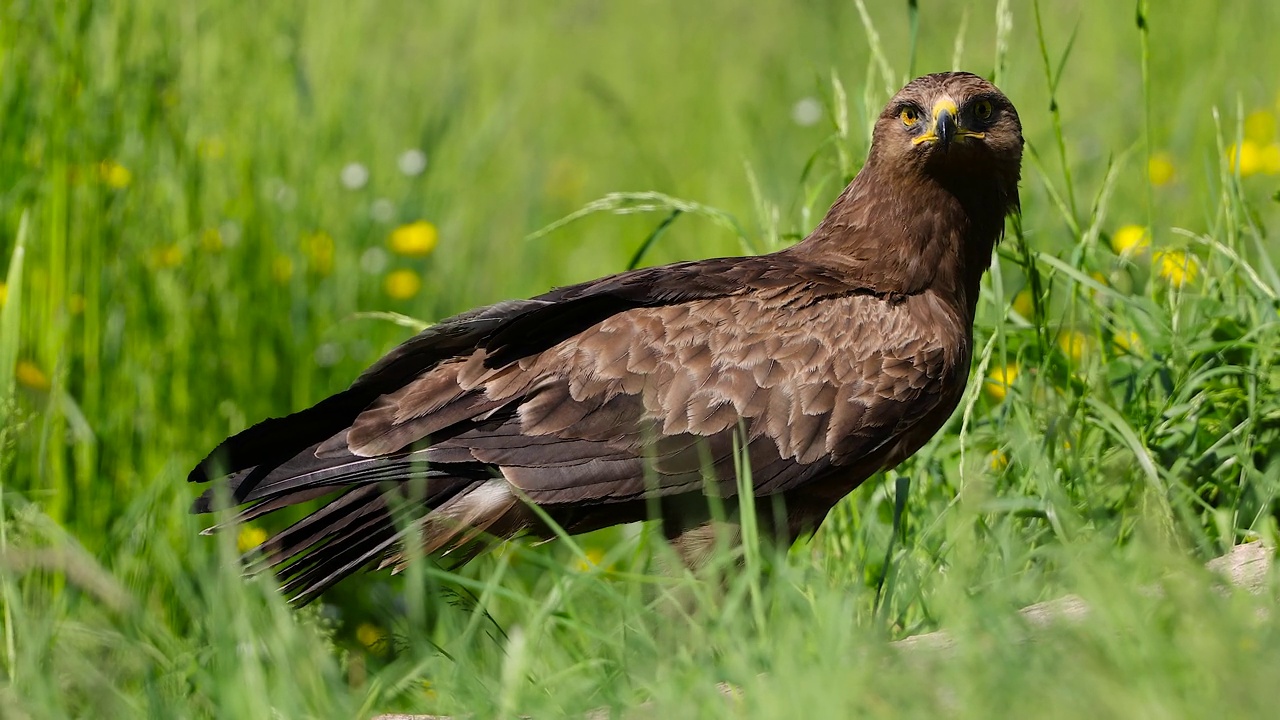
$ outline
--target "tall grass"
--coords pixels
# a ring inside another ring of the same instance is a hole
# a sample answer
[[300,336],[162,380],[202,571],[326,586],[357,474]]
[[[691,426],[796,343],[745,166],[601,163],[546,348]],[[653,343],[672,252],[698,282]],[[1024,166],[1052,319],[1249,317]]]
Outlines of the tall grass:
[[[362,717],[396,708],[484,716],[551,716],[644,704],[669,716],[1261,715],[1269,710],[1278,624],[1265,612],[1274,596],[1219,593],[1199,563],[1241,541],[1275,540],[1280,467],[1279,279],[1266,233],[1278,221],[1271,161],[1278,86],[1262,71],[1280,59],[1268,34],[1280,12],[1264,4],[1216,9],[1186,2],[1114,6],[824,2],[485,5],[457,3],[299,4],[26,2],[0,4],[0,257],[7,258],[0,324],[0,707],[5,717],[135,716]],[[980,305],[974,374],[960,412],[916,458],[855,492],[813,537],[784,553],[749,541],[697,579],[680,572],[652,527],[621,528],[535,547],[517,541],[455,573],[418,562],[405,577],[362,576],[303,612],[288,611],[267,579],[241,577],[235,532],[202,539],[184,472],[224,434],[323,398],[410,331],[381,317],[432,318],[640,264],[771,249],[804,236],[865,154],[870,119],[906,75],[956,65],[996,78],[1020,109],[1028,140],[1021,215],[1000,247]],[[1072,590],[1095,608],[1089,623],[1050,631],[1030,644],[1013,609]],[[906,655],[884,641],[944,626],[958,639],[949,653]],[[395,230],[424,219],[438,229],[438,247],[396,253]],[[718,682],[741,687],[741,699],[725,699]],[[419,173],[407,149],[426,155]]]

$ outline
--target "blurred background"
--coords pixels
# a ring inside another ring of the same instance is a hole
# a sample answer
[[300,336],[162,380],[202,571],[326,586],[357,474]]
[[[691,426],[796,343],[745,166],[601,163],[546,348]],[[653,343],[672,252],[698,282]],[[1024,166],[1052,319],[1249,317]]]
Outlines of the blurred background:
[[[229,432],[318,402],[423,324],[481,305],[646,264],[776,249],[804,237],[863,161],[872,117],[908,78],[958,68],[992,78],[1019,108],[1028,142],[1020,220],[1002,246],[980,309],[975,375],[962,410],[939,438],[897,474],[869,482],[791,557],[852,598],[839,612],[859,631],[901,636],[939,625],[940,571],[964,564],[968,589],[1001,585],[1011,606],[1043,597],[1082,535],[1108,552],[1144,538],[1198,560],[1274,532],[1280,473],[1275,244],[1280,183],[1278,4],[1265,2],[1080,3],[647,0],[640,2],[124,2],[3,0],[0,4],[0,297],[0,547],[58,550],[3,566],[7,696],[30,713],[78,714],[102,686],[125,713],[183,700],[194,715],[232,711],[215,689],[241,680],[201,653],[282,623],[292,635],[263,651],[264,674],[276,649],[323,648],[313,674],[275,682],[328,689],[283,696],[270,682],[234,709],[343,707],[341,714],[437,695],[418,686],[451,632],[489,608],[493,643],[568,573],[649,573],[646,531],[613,529],[575,547],[514,545],[462,572],[448,608],[421,609],[422,594],[383,574],[344,583],[297,627],[266,586],[246,590],[229,557],[258,543],[272,527],[246,527],[217,539],[197,537],[185,472]],[[902,535],[891,543],[896,478],[913,478]],[[584,688],[568,705],[634,700]],[[484,682],[459,680],[458,696],[488,703]],[[614,619],[639,599],[583,605]],[[145,619],[98,608],[106,596],[145,611]],[[505,678],[501,649],[475,662]],[[114,658],[119,671],[87,670],[94,658]],[[685,209],[659,238],[650,236],[677,209]],[[565,670],[592,655],[564,651]],[[430,648],[389,639],[416,633]]]

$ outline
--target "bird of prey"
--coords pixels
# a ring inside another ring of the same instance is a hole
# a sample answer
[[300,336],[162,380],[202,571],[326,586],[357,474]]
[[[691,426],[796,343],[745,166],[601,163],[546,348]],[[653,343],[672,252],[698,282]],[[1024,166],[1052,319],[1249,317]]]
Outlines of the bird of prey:
[[[238,522],[325,497],[327,502],[259,547],[258,565],[277,571],[285,594],[304,603],[362,567],[400,567],[410,553],[470,557],[480,538],[507,538],[523,532],[550,538],[553,532],[532,504],[570,534],[658,516],[666,535],[689,558],[707,549],[710,495],[732,515],[740,492],[734,461],[746,458],[762,530],[788,540],[818,525],[835,503],[874,473],[901,463],[937,432],[959,403],[969,373],[980,281],[1009,214],[1016,212],[1023,140],[1017,110],[996,86],[971,73],[951,72],[918,77],[896,94],[877,118],[867,162],[808,237],[792,247],[762,256],[711,259],[640,269],[481,308],[444,320],[398,346],[358,377],[349,388],[287,417],[266,420],[224,441],[190,475],[191,481],[223,480]],[[212,489],[196,501],[192,511],[209,512],[219,504]]]

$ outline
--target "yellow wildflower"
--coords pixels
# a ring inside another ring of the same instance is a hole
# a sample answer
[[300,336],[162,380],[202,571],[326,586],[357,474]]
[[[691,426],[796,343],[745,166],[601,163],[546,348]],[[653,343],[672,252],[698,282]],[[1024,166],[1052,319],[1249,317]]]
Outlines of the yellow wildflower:
[[1009,389],[1018,377],[1020,370],[1016,363],[1011,363],[1001,367],[993,368],[986,379],[985,388],[988,395],[997,402],[1003,401],[1006,397]]
[[250,525],[243,525],[240,529],[237,535],[237,548],[240,553],[246,553],[259,546],[267,540],[268,534],[263,528]]
[[998,449],[993,449],[989,455],[989,468],[998,472],[1004,470],[1009,465],[1009,458],[1005,453]]
[[220,231],[216,228],[207,228],[201,233],[200,242],[200,246],[205,252],[212,253],[220,252],[223,248],[224,244]]
[[386,635],[385,631],[372,623],[364,622],[357,626],[355,633],[355,637],[360,644],[369,649],[373,649],[382,645],[386,639]]
[[400,255],[417,257],[429,255],[437,245],[438,233],[434,225],[424,220],[420,220],[397,228],[390,234],[389,245],[392,251]]
[[575,564],[575,569],[580,572],[585,572],[599,566],[603,562],[605,554],[604,551],[598,548],[589,548],[583,551],[585,556],[578,558]]
[[415,271],[408,269],[400,269],[391,272],[385,277],[384,288],[387,294],[394,299],[405,300],[413,297],[420,291],[422,284],[421,278]]
[[288,283],[292,277],[293,273],[293,264],[292,260],[288,255],[282,254],[277,254],[273,259],[271,265],[271,275],[273,279],[277,284],[284,285]]
[[51,387],[50,379],[36,364],[30,361],[22,360],[17,363],[15,370],[15,378],[18,384],[31,390],[48,391]]
[[1016,294],[1012,304],[1012,309],[1024,318],[1031,319],[1034,314],[1034,301],[1030,289],[1025,289]]
[[1196,279],[1199,271],[1199,264],[1196,256],[1181,250],[1159,251],[1153,255],[1153,261],[1157,274],[1175,287],[1180,288]]
[[1111,246],[1118,255],[1126,256],[1144,253],[1150,246],[1151,239],[1150,234],[1146,228],[1136,225],[1126,225],[1116,230],[1111,237]]
[[1238,171],[1242,177],[1258,173],[1262,168],[1262,148],[1256,143],[1250,140],[1245,140],[1239,146],[1233,145],[1229,148],[1227,154],[1229,167],[1232,172]]
[[1113,345],[1119,350],[1125,353],[1134,354],[1138,354],[1143,348],[1141,337],[1135,331],[1123,331],[1115,333],[1112,339]]
[[[1094,271],[1089,274],[1090,278],[1103,287],[1109,286],[1109,278],[1105,275],[1098,271]],[[1099,291],[1093,287],[1089,286],[1086,290],[1089,297],[1096,300],[1098,299]]]
[[172,268],[178,266],[181,262],[183,258],[183,252],[181,247],[175,243],[169,243],[152,249],[150,257],[152,266],[161,269]]
[[131,183],[132,175],[130,171],[125,167],[117,162],[110,160],[103,160],[99,165],[99,175],[101,180],[110,187],[116,189],[122,189],[126,187]]
[[7,300],[8,293],[8,289],[6,283],[0,281],[0,307],[3,307]]
[[1175,176],[1175,167],[1172,161],[1172,157],[1168,152],[1160,151],[1153,154],[1148,162],[1148,178],[1153,186],[1163,186],[1172,182]]
[[1245,139],[1261,144],[1265,144],[1275,139],[1276,129],[1275,116],[1266,110],[1258,110],[1249,114],[1244,121],[1244,135]]
[[1084,360],[1092,344],[1091,337],[1080,331],[1072,330],[1061,333],[1058,338],[1057,343],[1062,352],[1070,358],[1073,362],[1078,363]]
[[311,269],[319,275],[327,275],[332,272],[334,264],[335,244],[333,238],[323,230],[303,235],[302,241],[303,249],[309,260]]
[[1262,151],[1260,163],[1262,172],[1269,175],[1273,175],[1280,174],[1280,143],[1273,142],[1267,145]]

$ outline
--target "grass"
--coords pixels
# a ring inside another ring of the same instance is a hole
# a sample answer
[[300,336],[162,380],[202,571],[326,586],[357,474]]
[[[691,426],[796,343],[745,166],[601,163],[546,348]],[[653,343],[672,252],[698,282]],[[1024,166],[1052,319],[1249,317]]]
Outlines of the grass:
[[[543,717],[646,703],[663,716],[1262,716],[1270,712],[1280,626],[1267,611],[1275,594],[1218,593],[1199,564],[1241,540],[1275,540],[1280,475],[1279,279],[1266,233],[1277,226],[1276,84],[1266,69],[1280,63],[1272,35],[1280,8],[1176,2],[1079,8],[1074,3],[804,3],[662,2],[625,4],[295,3],[35,2],[0,3],[0,253],[6,270],[0,331],[0,700],[4,717],[364,717],[387,710]],[[868,120],[908,74],[958,66],[995,77],[1020,109],[1029,142],[1021,216],[1001,246],[978,312],[978,358],[962,411],[917,458],[852,494],[814,537],[781,555],[750,544],[742,571],[726,549],[718,581],[679,575],[649,528],[626,528],[537,547],[517,542],[455,574],[417,563],[404,577],[362,576],[301,613],[287,610],[267,580],[240,577],[235,534],[201,538],[184,472],[227,432],[321,399],[410,332],[385,313],[428,319],[640,264],[770,249],[803,236],[866,154]],[[1024,641],[1015,608],[1072,590],[1090,600],[1094,619]],[[904,657],[884,641],[944,627],[959,639],[950,654]],[[439,244],[419,240],[390,249],[395,228],[430,221]],[[726,701],[715,688],[723,680],[742,688],[742,700]],[[536,232],[585,207],[594,211],[545,233]],[[425,152],[426,169],[413,171],[407,148]],[[891,525],[895,502],[905,506],[899,534]]]

